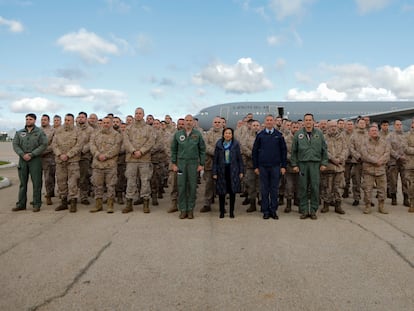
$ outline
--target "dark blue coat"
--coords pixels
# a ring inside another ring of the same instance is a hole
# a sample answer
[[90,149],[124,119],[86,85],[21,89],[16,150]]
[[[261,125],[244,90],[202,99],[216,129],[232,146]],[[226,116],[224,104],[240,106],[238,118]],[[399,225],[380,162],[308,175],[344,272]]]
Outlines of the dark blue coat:
[[240,173],[244,173],[244,166],[242,158],[239,144],[237,140],[233,140],[232,144],[230,148],[230,160],[231,158],[230,166],[231,188],[233,189],[226,189],[225,170],[225,151],[223,145],[223,137],[217,141],[215,149],[214,156],[212,174],[217,175],[216,184],[216,190],[219,195],[225,194],[230,192],[230,190],[234,193],[241,193],[241,184]]
[[253,147],[252,152],[253,165],[255,169],[260,167],[258,166],[271,167],[279,166],[285,168],[286,168],[287,154],[287,150],[285,141],[283,136],[278,130],[274,129],[272,134],[268,134],[265,129],[257,134]]

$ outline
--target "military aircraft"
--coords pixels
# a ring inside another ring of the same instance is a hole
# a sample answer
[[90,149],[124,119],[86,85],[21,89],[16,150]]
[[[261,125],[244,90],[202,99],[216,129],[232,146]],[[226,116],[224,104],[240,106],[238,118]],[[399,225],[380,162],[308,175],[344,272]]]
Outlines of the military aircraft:
[[398,119],[408,124],[414,116],[414,101],[268,101],[264,102],[241,102],[225,103],[212,106],[202,109],[193,117],[198,118],[199,126],[206,130],[211,127],[213,118],[217,116],[224,117],[228,127],[236,128],[237,122],[245,117],[248,113],[252,113],[255,119],[262,122],[265,116],[270,114],[293,120],[303,119],[304,113],[312,113],[316,121],[321,120],[349,119],[354,120],[360,116],[369,116],[372,122],[381,122],[381,120],[388,120],[391,124],[394,120]]

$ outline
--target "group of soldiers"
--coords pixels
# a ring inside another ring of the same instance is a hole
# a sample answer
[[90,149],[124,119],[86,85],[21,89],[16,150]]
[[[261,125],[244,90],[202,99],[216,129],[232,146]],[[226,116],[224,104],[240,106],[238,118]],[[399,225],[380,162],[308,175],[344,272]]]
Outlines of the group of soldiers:
[[[55,209],[76,212],[79,198],[81,204],[90,205],[89,196],[95,197],[95,203],[90,212],[101,211],[106,201],[108,213],[114,213],[114,202],[125,206],[121,212],[128,213],[133,211],[133,205],[143,204],[143,213],[150,213],[150,205],[158,205],[158,199],[163,197],[166,187],[170,187],[171,192],[169,213],[177,211],[178,190],[177,185],[177,171],[171,169],[171,141],[175,132],[184,128],[184,117],[175,123],[168,114],[162,122],[151,115],[145,117],[144,108],[135,108],[135,116],[129,115],[124,121],[110,114],[101,119],[95,114],[79,113],[76,117],[69,113],[64,116],[63,124],[60,116],[54,116],[52,124],[49,116],[45,114],[41,119],[41,128],[47,137],[47,145],[41,156],[46,203],[51,206],[57,182],[60,203]],[[368,118],[361,117],[355,123],[350,120],[321,120],[313,124],[323,133],[327,148],[329,162],[325,170],[320,172],[320,200],[322,213],[328,212],[331,205],[335,211],[343,215],[342,199],[350,196],[352,187],[353,205],[358,206],[363,197],[364,204],[363,213],[371,213],[375,189],[379,213],[388,213],[384,206],[385,199],[390,197],[392,205],[397,205],[397,177],[401,179],[404,206],[409,207],[409,212],[414,212],[414,118],[409,131],[403,132],[401,121],[397,120],[392,124],[393,130],[389,132],[389,124],[386,120],[378,124],[371,124]],[[240,144],[245,170],[243,182],[243,205],[248,205],[247,212],[255,212],[260,202],[259,179],[253,168],[252,150],[256,135],[263,127],[253,114],[249,114],[237,124],[234,135]],[[287,147],[287,163],[286,174],[280,179],[279,194],[279,205],[286,204],[284,212],[292,212],[292,205],[298,205],[298,178],[301,173],[294,170],[290,162],[293,140],[296,132],[303,127],[302,121],[292,121],[276,117],[274,128],[282,133]],[[205,183],[204,202],[200,212],[210,212],[215,198],[215,188],[212,173],[212,164],[216,142],[222,137],[226,122],[224,118],[216,116],[212,121],[212,127],[206,131],[198,127],[195,119],[193,126],[201,132],[206,146],[206,156],[202,179]],[[21,204],[12,210],[26,209]]]

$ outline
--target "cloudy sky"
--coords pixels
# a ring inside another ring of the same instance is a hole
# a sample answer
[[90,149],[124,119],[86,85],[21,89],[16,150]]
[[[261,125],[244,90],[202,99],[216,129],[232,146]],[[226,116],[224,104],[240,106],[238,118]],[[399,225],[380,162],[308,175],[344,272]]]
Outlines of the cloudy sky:
[[122,117],[132,113],[140,105],[149,113],[161,118],[167,113],[176,118],[214,104],[236,101],[309,100],[414,100],[414,43],[412,31],[414,27],[414,0],[408,0],[174,0],[74,0],[70,1],[34,0],[0,0],[0,130],[23,126],[26,112],[56,114],[94,112],[102,116],[110,111]]

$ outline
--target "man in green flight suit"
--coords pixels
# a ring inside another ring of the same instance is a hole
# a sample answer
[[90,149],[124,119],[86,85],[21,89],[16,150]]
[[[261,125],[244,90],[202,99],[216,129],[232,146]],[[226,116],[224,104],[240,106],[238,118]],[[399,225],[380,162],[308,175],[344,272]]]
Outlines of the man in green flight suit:
[[[291,159],[291,163],[294,172],[299,172],[299,185],[298,189],[299,201],[299,211],[301,214],[300,218],[305,219],[309,217],[312,219],[317,219],[316,212],[319,206],[319,197],[320,171],[324,171],[328,163],[327,145],[322,132],[318,129],[314,128],[314,119],[312,114],[308,113],[304,115],[304,127],[295,133],[292,144]],[[310,190],[310,207],[308,200],[308,190]]]
[[22,129],[16,132],[13,141],[13,150],[19,155],[18,174],[20,182],[18,198],[18,201],[12,211],[20,211],[26,209],[27,197],[27,186],[29,175],[30,173],[33,186],[33,212],[39,212],[41,205],[42,175],[42,162],[41,155],[48,145],[48,139],[45,133],[39,128],[35,126],[36,116],[33,112],[26,115],[26,118],[25,128]]
[[198,172],[202,171],[204,167],[205,161],[206,146],[201,133],[197,130],[193,128],[194,123],[193,118],[190,114],[185,117],[185,122],[184,129],[177,131],[174,135],[171,144],[171,153],[172,171],[177,172],[178,188],[178,206],[180,213],[179,218],[182,219],[186,218],[193,219],[193,211],[195,207]]

